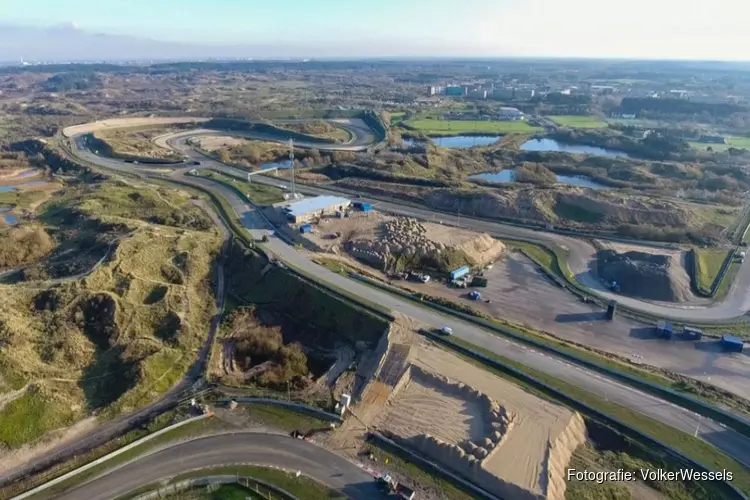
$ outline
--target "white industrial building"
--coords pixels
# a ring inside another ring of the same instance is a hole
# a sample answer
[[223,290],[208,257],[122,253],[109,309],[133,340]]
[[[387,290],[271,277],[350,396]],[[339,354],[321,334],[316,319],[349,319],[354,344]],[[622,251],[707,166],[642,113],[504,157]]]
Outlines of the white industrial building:
[[311,198],[308,198],[290,203],[284,206],[282,210],[290,222],[297,224],[305,223],[326,215],[330,215],[346,210],[351,204],[351,200],[342,197],[334,196],[324,195]]

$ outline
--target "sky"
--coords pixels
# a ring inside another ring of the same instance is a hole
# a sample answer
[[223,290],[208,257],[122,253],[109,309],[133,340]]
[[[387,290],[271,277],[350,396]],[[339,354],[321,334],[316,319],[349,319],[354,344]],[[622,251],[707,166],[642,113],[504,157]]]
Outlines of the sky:
[[0,21],[5,24],[48,26],[72,23],[87,31],[145,37],[157,40],[219,45],[264,45],[282,44],[299,48],[301,56],[314,56],[317,49],[326,55],[409,56],[531,56],[678,59],[750,60],[750,0],[274,0],[0,0]]

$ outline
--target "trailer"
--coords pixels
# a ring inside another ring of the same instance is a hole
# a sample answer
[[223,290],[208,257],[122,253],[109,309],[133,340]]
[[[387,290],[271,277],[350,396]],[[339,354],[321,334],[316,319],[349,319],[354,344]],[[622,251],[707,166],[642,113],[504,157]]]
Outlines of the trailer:
[[300,233],[304,233],[303,234],[312,232],[312,228],[311,224],[304,224],[299,227],[299,229]]
[[462,266],[450,272],[449,276],[451,280],[455,281],[456,280],[466,275],[470,272],[470,270],[469,266]]
[[673,328],[672,324],[667,322],[661,319],[656,326],[656,332],[659,337],[667,339],[671,339],[673,334]]
[[744,347],[744,343],[742,339],[736,336],[726,334],[722,336],[721,341],[722,350],[726,352],[742,352]]
[[686,326],[683,329],[683,335],[686,339],[691,340],[701,340],[703,335],[703,331],[697,328]]
[[474,276],[471,282],[471,286],[478,287],[486,287],[488,282],[487,278],[479,276]]

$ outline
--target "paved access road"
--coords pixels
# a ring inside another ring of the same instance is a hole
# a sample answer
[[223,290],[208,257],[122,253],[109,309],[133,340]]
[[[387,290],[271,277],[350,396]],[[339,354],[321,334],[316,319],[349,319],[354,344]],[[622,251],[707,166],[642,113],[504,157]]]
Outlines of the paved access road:
[[[320,282],[330,284],[363,298],[414,318],[430,327],[450,326],[456,336],[488,350],[574,385],[629,408],[683,431],[697,435],[750,467],[750,439],[718,423],[704,418],[685,409],[591,371],[581,368],[539,351],[517,344],[472,324],[418,305],[413,302],[387,293],[354,280],[344,277],[310,261],[304,255],[275,237],[271,237],[266,247],[284,261],[306,272]],[[215,183],[194,177],[184,177],[182,181],[199,183],[227,198],[242,220],[249,223],[251,229],[258,230],[258,226],[263,224],[252,207],[230,190],[219,190]],[[83,150],[80,155],[96,163],[118,169],[133,170],[131,165],[99,157]],[[200,156],[202,165],[229,173],[231,168]],[[424,210],[404,207],[408,214],[415,210],[422,214],[430,214]],[[400,205],[392,204],[398,210]]]
[[299,471],[312,478],[355,499],[372,499],[383,498],[375,483],[373,476],[336,454],[309,442],[280,435],[241,432],[201,438],[177,444],[134,461],[57,497],[61,500],[112,500],[139,488],[195,469],[242,463],[276,467],[291,471]]

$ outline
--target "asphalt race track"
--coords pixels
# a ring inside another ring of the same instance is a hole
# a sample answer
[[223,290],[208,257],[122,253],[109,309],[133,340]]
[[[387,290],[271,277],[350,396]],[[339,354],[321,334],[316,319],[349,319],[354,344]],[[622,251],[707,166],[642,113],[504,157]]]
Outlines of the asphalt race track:
[[[447,325],[453,328],[454,335],[491,351],[575,385],[614,402],[633,409],[673,427],[699,436],[745,464],[750,464],[750,440],[735,431],[691,412],[603,376],[562,361],[546,354],[514,343],[464,321],[418,306],[413,303],[344,277],[312,262],[277,238],[271,237],[266,247],[283,260],[313,276],[321,282],[336,286],[356,295],[412,317],[429,326],[436,327]],[[198,184],[216,192],[228,200],[243,222],[256,236],[268,232],[262,228],[264,224],[253,208],[233,192],[207,180],[183,175],[188,168],[173,171],[171,176],[185,182]],[[82,158],[105,167],[118,170],[133,171],[133,166],[116,160],[100,157],[85,149],[79,149],[75,153]],[[432,214],[426,210],[378,202],[379,209],[386,205],[386,209],[432,219]],[[231,173],[232,168],[196,155],[204,167]],[[476,229],[496,233],[492,228],[507,228],[500,224],[476,221]],[[538,237],[547,233],[507,226],[512,231],[526,231]],[[312,193],[325,191],[315,188],[309,188]],[[268,179],[276,185],[281,181]],[[187,148],[181,152],[188,154]]]
[[254,464],[281,468],[293,472],[299,471],[312,478],[355,499],[371,499],[384,498],[376,486],[373,476],[336,454],[309,442],[280,435],[252,433],[235,433],[201,438],[177,444],[148,455],[119,468],[109,471],[104,475],[56,497],[61,500],[111,500],[148,485],[195,469],[233,464]]

